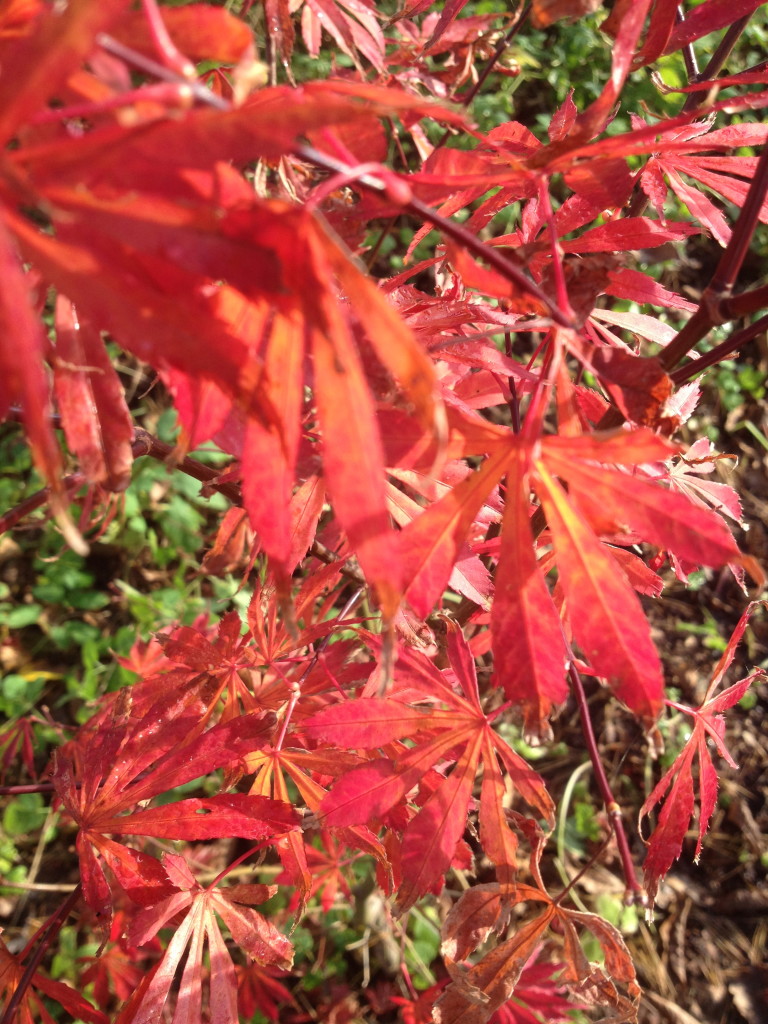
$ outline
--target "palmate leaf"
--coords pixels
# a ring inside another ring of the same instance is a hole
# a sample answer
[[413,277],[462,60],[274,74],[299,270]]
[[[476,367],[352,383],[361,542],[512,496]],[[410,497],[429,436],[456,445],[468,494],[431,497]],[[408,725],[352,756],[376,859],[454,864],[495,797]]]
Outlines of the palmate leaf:
[[730,26],[738,18],[748,16],[763,5],[763,0],[707,0],[695,8],[686,12],[684,19],[679,20],[663,52],[665,54],[671,53],[710,33]]
[[[272,235],[274,246],[288,245],[283,259],[294,281],[274,281],[277,251],[222,238],[206,215],[196,218],[193,232],[198,241],[183,241],[184,228],[159,224],[160,204],[153,200],[142,224],[140,202],[133,202],[134,215],[113,217],[103,203],[78,203],[79,211],[59,193],[59,207],[83,219],[78,230],[71,221],[63,235],[92,237],[88,248],[36,235],[17,221],[22,248],[96,323],[110,328],[126,347],[159,366],[176,361],[176,375],[195,372],[216,380],[232,396],[250,377],[253,381],[250,414],[254,417],[244,462],[246,504],[265,550],[286,573],[292,546],[292,524],[288,514],[297,450],[299,413],[305,373],[299,341],[305,336],[314,365],[314,393],[323,433],[326,481],[339,517],[387,615],[393,615],[399,595],[398,564],[385,507],[383,458],[370,392],[343,312],[330,281],[335,273],[364,305],[359,318],[375,330],[378,348],[386,363],[407,376],[412,397],[428,421],[436,408],[430,397],[431,365],[378,291],[353,268],[330,254],[331,243],[308,215],[285,207],[251,214],[243,224],[254,237]],[[294,295],[294,309],[283,312],[262,300],[248,306],[256,331],[266,338],[269,349],[266,362],[242,340],[242,321],[223,321],[221,304],[204,300],[196,272],[214,276],[242,262],[249,279]],[[171,294],[157,293],[144,273],[137,279],[142,257],[118,241],[118,235],[150,249],[178,244],[172,276],[180,286],[180,274],[196,298],[183,314]],[[200,424],[199,419],[189,425],[198,438],[214,433],[219,423]],[[113,236],[109,256],[93,235],[100,228]],[[86,281],[88,273],[97,273],[102,284],[96,296]],[[123,301],[127,294],[143,303],[143,316]],[[283,352],[290,351],[292,360],[280,362]],[[178,263],[189,264],[185,274]]]
[[[176,974],[186,956],[174,1010],[174,1021],[191,1021],[202,1019],[203,977],[207,972],[209,986],[208,1007],[212,1020],[226,1024],[237,1024],[237,982],[235,968],[219,927],[217,917],[223,920],[235,942],[260,964],[288,968],[293,960],[293,945],[280,931],[253,908],[253,904],[261,903],[273,896],[276,889],[265,885],[237,885],[219,888],[203,888],[195,880],[183,858],[169,853],[165,859],[165,865],[178,890],[157,904],[142,911],[132,922],[129,931],[129,941],[136,946],[143,945],[174,917],[186,912],[149,980],[125,1006],[119,1018],[120,1024],[150,1024],[160,1018]],[[205,971],[203,956],[206,945],[208,950],[209,970]]]
[[695,7],[687,9],[684,17],[680,17],[674,4],[670,3],[655,4],[650,16],[649,23],[641,49],[635,55],[632,67],[637,68],[652,63],[664,54],[673,53],[703,36],[732,24],[736,18],[749,15],[762,5],[762,0],[736,0],[735,4],[724,0],[708,0]]
[[[29,986],[16,1010],[18,1020],[24,1024],[32,1024],[36,1021],[46,1024],[50,1024],[53,1020],[46,1005],[46,999],[52,999],[76,1019],[91,1024],[108,1024],[109,1018],[92,1007],[86,998],[69,985],[59,981],[55,981],[36,971]],[[21,955],[13,955],[0,937],[0,1011],[4,1010],[25,974],[26,968],[24,961],[29,949],[25,949]]]
[[612,11],[612,18],[617,26],[612,53],[611,73],[599,96],[586,110],[575,118],[567,139],[557,145],[568,145],[594,138],[603,130],[611,117],[632,64],[633,57],[645,23],[651,0],[618,0]]
[[713,472],[719,461],[733,461],[734,457],[717,453],[711,441],[707,438],[700,438],[689,448],[669,470],[669,482],[673,488],[688,496],[691,500],[706,507],[711,507],[723,515],[740,524],[742,520],[742,511],[740,498],[735,489],[724,483],[700,478]]
[[264,742],[273,722],[253,713],[201,732],[199,709],[172,692],[155,702],[144,715],[131,718],[125,705],[118,703],[112,716],[81,743],[55,752],[52,782],[64,806],[79,828],[77,840],[85,899],[109,927],[112,905],[109,885],[102,866],[106,863],[124,891],[136,902],[147,906],[166,894],[172,886],[160,863],[153,857],[115,842],[109,836],[152,836],[170,839],[209,839],[233,834],[257,840],[288,832],[298,824],[297,814],[289,804],[236,793],[186,799],[158,807],[135,810],[135,805],[240,759]]
[[594,671],[605,680],[619,698],[650,728],[660,712],[663,693],[663,678],[661,665],[639,602],[626,580],[616,573],[608,555],[601,547],[588,523],[568,499],[562,487],[542,464],[537,467],[541,498],[553,538],[560,581],[567,599],[567,610],[575,636]]
[[[133,663],[129,666],[143,677],[131,690],[132,710],[137,718],[149,714],[165,692],[174,691],[177,715],[184,706],[197,715],[198,726],[219,718],[224,722],[253,712],[278,711],[290,701],[291,689],[307,668],[299,651],[332,635],[338,627],[338,617],[326,618],[334,603],[333,587],[338,581],[339,565],[329,565],[310,575],[292,595],[292,612],[303,628],[292,628],[281,614],[277,589],[272,581],[255,590],[248,611],[249,629],[244,634],[239,614],[233,611],[224,616],[215,628],[181,626],[167,634],[159,634],[155,641],[165,654],[160,665]],[[313,693],[318,685],[318,674],[326,686],[329,671],[335,672],[340,680],[346,681],[346,672],[351,671],[355,679],[367,674],[364,664],[349,670],[344,663],[349,652],[348,642],[337,642],[324,654],[320,665],[301,679],[304,694]],[[256,750],[266,745],[277,725],[273,715],[264,718],[264,742],[253,745]]]
[[238,1004],[241,1017],[247,1020],[255,1020],[257,1011],[271,1021],[280,1021],[280,1004],[296,1006],[296,1000],[280,979],[288,976],[280,968],[263,967],[254,961],[250,961],[247,965],[235,965],[237,980]]
[[[708,120],[671,132],[661,152],[650,157],[640,175],[640,184],[659,214],[663,217],[665,201],[670,190],[687,206],[692,216],[725,247],[731,236],[731,229],[719,207],[701,190],[702,186],[741,207],[745,199],[756,164],[757,158],[730,155],[716,156],[699,155],[707,151],[730,150],[739,146],[755,146],[764,143],[768,135],[765,125],[755,124],[733,125],[727,128],[710,131],[712,121]],[[761,207],[759,219],[764,222],[768,221],[768,200]],[[692,188],[680,175],[696,180],[697,188]],[[642,128],[646,125],[640,118],[634,118],[635,128]]]
[[[491,130],[475,151],[437,149],[426,161],[423,170],[412,175],[415,191],[428,200],[445,200],[439,210],[448,215],[475,203],[468,225],[476,232],[485,227],[493,216],[514,201],[536,197],[539,183],[560,172],[573,193],[554,215],[554,222],[562,236],[597,219],[606,208],[618,209],[627,201],[635,180],[625,161],[632,155],[648,155],[647,173],[641,172],[641,181],[659,212],[666,188],[658,160],[675,168],[677,159],[689,162],[684,171],[740,206],[755,165],[753,157],[703,157],[695,154],[760,144],[766,136],[763,124],[732,125],[709,133],[710,123],[690,125],[685,115],[651,126],[634,117],[632,132],[590,142],[613,112],[617,89],[628,73],[634,47],[641,33],[647,5],[628,0],[613,9],[620,32],[614,52],[613,73],[601,96],[581,114],[560,117],[554,121],[549,144],[542,144],[526,126],[512,121]],[[588,237],[564,242],[566,251],[580,251],[579,245],[592,247],[589,251],[614,251],[644,247],[643,236],[652,244],[660,244],[668,225],[639,218],[615,218],[587,233]],[[518,247],[534,240],[526,235],[524,216],[519,230],[494,242]],[[698,194],[701,209],[715,209],[703,193]],[[493,186],[501,186],[495,194],[478,205],[477,201]],[[753,98],[755,107],[768,103],[768,92]],[[690,224],[672,225],[672,232],[690,233]],[[509,294],[509,282],[499,283],[494,294]],[[534,218],[537,234],[544,226],[540,208]],[[551,257],[549,238],[541,241],[541,253]],[[729,100],[708,107],[713,112],[727,107]],[[670,5],[655,5],[655,15]]]
[[[307,335],[314,360],[315,396],[323,432],[325,480],[340,519],[368,577],[375,586],[383,609],[391,616],[399,595],[398,566],[384,500],[384,466],[370,392],[342,316],[337,312],[336,299],[330,297],[323,310],[307,310],[305,322],[316,323]],[[292,522],[282,511],[288,509],[295,470],[296,444],[283,436],[281,414],[295,413],[286,423],[288,437],[296,438],[296,404],[302,393],[304,371],[298,346],[293,346],[293,361],[280,367],[284,372],[293,369],[293,377],[262,378],[253,399],[254,417],[242,466],[246,476],[245,501],[266,552],[272,556],[277,567],[286,566],[292,550]],[[372,288],[368,295],[371,314],[385,303]],[[278,314],[268,330],[275,339],[287,320]],[[421,358],[420,379],[428,382],[431,372],[427,360]],[[297,337],[297,326],[283,332],[282,342]],[[264,409],[273,411],[273,423],[263,424]],[[407,346],[410,342],[404,326],[398,334]],[[262,330],[270,317],[264,305]],[[411,344],[412,363],[420,358]],[[313,249],[306,232],[298,231],[307,238],[307,252]],[[356,423],[354,432],[349,431],[350,422]],[[179,341],[186,332],[174,333]],[[70,291],[78,286],[70,281]]]
[[[342,870],[353,862],[355,856],[348,856],[344,845],[327,831],[322,831],[319,837],[321,847],[306,846],[306,861],[311,875],[309,896],[317,897],[324,913],[329,913],[340,895],[349,903],[353,898],[350,883],[350,872]],[[275,878],[277,884],[294,881],[289,872],[285,872]],[[300,903],[300,899],[295,896],[288,909],[295,910]]]
[[128,1000],[140,984],[148,964],[162,949],[159,940],[152,942],[146,950],[140,951],[129,943],[125,934],[129,917],[124,909],[120,909],[114,914],[107,947],[97,956],[86,956],[77,958],[83,968],[79,976],[80,987],[93,986],[94,999],[100,1008],[107,1010],[115,998],[122,1002]]
[[[473,659],[461,632],[455,626],[449,627],[448,652],[452,669],[461,690],[461,697],[448,684],[448,679],[425,658],[411,652],[394,669],[403,691],[402,697],[358,699],[335,704],[313,716],[303,726],[309,736],[344,747],[383,748],[387,753],[345,773],[323,800],[316,815],[324,827],[333,828],[380,821],[418,786],[422,786],[421,808],[404,829],[401,859],[403,879],[398,892],[398,905],[404,910],[437,884],[450,865],[466,826],[467,810],[480,763],[484,766],[483,796],[480,805],[480,826],[488,855],[495,859],[501,881],[510,882],[515,869],[516,840],[499,808],[507,787],[501,772],[538,815],[551,822],[553,806],[542,780],[493,730],[481,705]],[[430,771],[442,762],[454,764],[448,777]],[[407,738],[416,740],[410,750],[398,741]]]
[[[315,665],[304,652],[307,646],[326,638],[338,628],[336,618],[326,619],[337,595],[325,592],[338,581],[338,567],[328,565],[305,580],[294,597],[294,614],[303,627],[291,633],[281,619],[274,585],[255,591],[247,616],[251,628],[243,634],[241,619],[235,611],[225,616],[215,629],[181,627],[159,638],[166,658],[159,671],[147,673],[131,690],[133,718],[142,722],[164,719],[172,735],[176,718],[197,722],[197,732],[214,717],[228,723],[232,735],[251,732],[254,717],[262,719],[260,734],[239,756],[222,762],[228,784],[252,775],[249,794],[221,794],[215,801],[188,799],[172,806],[169,814],[164,807],[114,817],[113,834],[168,835],[185,830],[190,838],[212,838],[224,818],[235,829],[258,830],[259,808],[281,808],[292,814],[289,786],[296,786],[304,806],[314,811],[327,791],[316,779],[333,778],[362,761],[350,751],[315,751],[298,748],[303,739],[300,732],[290,733],[292,746],[283,744],[283,721],[265,708],[292,718],[296,687],[301,689],[303,701],[293,720],[294,725],[306,716],[305,706],[317,690],[325,690],[331,677],[338,686],[365,677],[373,664],[345,665],[350,643],[341,640],[317,657]],[[305,839],[300,830],[278,828],[274,843],[286,871],[305,902],[313,879],[307,864]],[[385,850],[365,828],[346,829],[341,839],[386,864]],[[181,762],[194,761],[208,732],[180,748]],[[119,852],[99,838],[98,851],[109,863]],[[159,695],[173,692],[171,709],[163,700]],[[157,740],[156,753],[163,754],[167,740]],[[107,715],[101,726],[107,730],[112,726]],[[115,873],[121,879],[120,862]],[[155,738],[155,728],[146,739]]]
[[696,849],[694,859],[698,862],[706,832],[716,804],[718,785],[718,775],[712,760],[710,743],[732,768],[738,768],[725,745],[725,721],[723,713],[741,700],[753,682],[766,674],[759,669],[715,696],[715,692],[732,662],[749,620],[758,603],[754,602],[747,607],[735,629],[709,683],[704,701],[699,708],[692,708],[674,701],[667,701],[666,705],[694,719],[692,731],[683,748],[642,805],[639,814],[639,824],[660,803],[664,801],[657,822],[647,842],[648,852],[644,866],[645,886],[651,901],[655,898],[659,882],[682,852],[683,843],[695,813],[695,801],[693,763],[698,760],[698,783],[700,792]]
[[[24,1024],[32,1024],[36,1021],[47,1024],[53,1021],[46,1004],[46,998],[55,1001],[76,1019],[91,1024],[107,1024],[108,1016],[96,1009],[78,992],[66,984],[51,979],[36,970],[17,1010],[18,1020]],[[13,955],[0,937],[0,1011],[4,1010],[16,991],[25,973],[26,967],[25,960],[29,951],[29,946],[19,954]]]
[[567,655],[561,622],[551,599],[544,576],[539,569],[529,524],[529,499],[525,481],[526,467],[523,452],[519,452],[507,461],[507,496],[500,552],[496,596],[491,619],[495,662],[495,679],[503,685],[507,697],[523,708],[526,733],[538,737],[545,735],[552,705],[564,702],[568,692],[563,670]]
[[[229,11],[202,3],[190,3],[180,7],[162,7],[162,20],[174,45],[189,59],[195,61],[215,61],[235,65],[253,48],[254,42],[252,34],[248,26]],[[143,9],[124,12],[119,21],[110,27],[110,36],[153,60],[157,57],[157,49],[150,33],[147,19]]]
[[[549,896],[542,879],[540,865],[545,836],[530,822],[522,825],[531,844],[530,875],[534,884],[517,883],[511,893],[503,894],[500,886],[492,883],[475,886],[465,891],[452,908],[443,925],[441,949],[451,981],[434,1007],[433,1018],[436,1024],[482,1024],[515,994],[528,962],[540,946],[542,938],[550,928],[562,936],[564,968],[559,981],[573,987],[578,996],[573,1008],[585,1001],[594,1006],[611,1007],[613,1020],[635,1022],[640,992],[629,952],[619,931],[597,915],[569,909],[562,898]],[[485,942],[491,932],[501,930],[507,918],[507,906],[524,902],[544,906],[537,915],[511,927],[509,936],[469,965],[464,962]],[[578,933],[583,930],[589,931],[600,944],[604,955],[604,968],[588,963]]]
[[[99,3],[92,0],[74,0],[62,11],[33,9],[20,32],[15,32],[2,43],[2,71],[0,75],[0,144],[4,150],[6,142],[43,107],[49,98],[60,94],[63,82],[78,69],[93,50],[93,41],[99,32],[107,32],[121,17],[129,5],[128,0],[105,0]],[[12,5],[7,5],[0,18],[9,16],[13,19]]]
[[[696,564],[752,563],[741,555],[725,524],[716,514],[696,506],[683,495],[674,494],[643,476],[641,465],[669,457],[676,450],[666,440],[644,429],[606,434],[543,438],[535,448],[519,437],[489,437],[489,457],[479,469],[405,528],[402,534],[407,596],[417,610],[428,608],[441,593],[469,526],[489,492],[507,471],[507,510],[502,538],[492,619],[498,683],[509,687],[509,698],[521,702],[529,731],[547,734],[546,714],[553,700],[562,699],[566,647],[559,637],[559,620],[533,551],[529,556],[521,523],[529,507],[529,485],[542,501],[555,544],[555,559],[574,636],[596,673],[606,679],[620,698],[650,727],[661,710],[663,695],[661,667],[638,599],[598,540],[601,534],[617,537],[623,533],[675,551]],[[505,654],[508,644],[530,672],[524,677],[514,656]],[[502,670],[511,671],[508,684]],[[567,495],[559,480],[568,483]],[[526,689],[525,678],[535,684]]]
[[[549,1024],[567,1024],[574,1009],[580,1008],[580,1004],[567,998],[558,980],[563,964],[548,962],[536,962],[540,951],[536,948],[522,972],[511,999],[499,1007],[490,1018],[492,1024],[540,1024],[543,1019]],[[401,1019],[408,1024],[434,1024],[433,1011],[434,1005],[449,982],[447,978],[418,994],[418,998],[392,997],[391,1001],[401,1008]]]
[[[249,793],[259,797],[271,797],[275,800],[289,802],[289,783],[296,787],[305,806],[312,811],[316,811],[327,794],[327,784],[321,785],[316,778],[335,779],[345,772],[353,770],[363,759],[347,750],[309,750],[288,747],[280,749],[267,749],[247,758],[247,769],[255,775]],[[285,870],[285,877],[296,887],[299,913],[303,911],[313,887],[313,872],[311,868],[313,850],[299,830],[289,832],[276,843],[277,851]],[[362,825],[355,825],[341,830],[338,837],[348,846],[372,855],[382,867],[382,876],[386,876],[390,871],[385,850],[374,834]]]
[[308,51],[312,57],[317,57],[321,46],[323,30],[331,37],[339,48],[360,66],[358,56],[362,55],[380,72],[384,67],[384,37],[379,22],[380,16],[372,0],[299,0],[295,3],[288,0],[265,0],[265,10],[268,30],[277,51],[286,67],[291,59],[295,40],[295,28],[292,22],[292,15],[301,10],[301,34]]

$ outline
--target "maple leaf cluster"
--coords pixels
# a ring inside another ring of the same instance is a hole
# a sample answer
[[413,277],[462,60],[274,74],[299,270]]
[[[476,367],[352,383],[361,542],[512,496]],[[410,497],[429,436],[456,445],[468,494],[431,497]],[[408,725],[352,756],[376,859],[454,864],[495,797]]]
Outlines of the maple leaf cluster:
[[[291,929],[317,900],[324,911],[355,898],[355,868],[374,871],[391,920],[444,893],[451,875],[466,883],[441,924],[443,974],[419,997],[412,986],[365,998],[403,1020],[458,1024],[565,1019],[567,1007],[609,1008],[614,1021],[636,1021],[640,988],[620,931],[552,890],[544,855],[557,810],[548,782],[520,752],[551,739],[558,711],[570,701],[581,711],[596,774],[603,779],[581,679],[593,676],[655,742],[666,706],[693,719],[693,734],[642,805],[641,820],[661,809],[646,841],[645,894],[651,900],[682,849],[695,808],[695,759],[701,791],[696,859],[715,806],[718,782],[709,742],[729,765],[724,718],[760,673],[717,692],[758,602],[747,606],[699,708],[667,699],[663,669],[643,603],[702,567],[727,567],[741,588],[764,582],[762,568],[740,549],[727,522],[742,519],[737,492],[705,477],[722,458],[708,440],[676,441],[701,396],[694,376],[765,329],[762,317],[707,357],[694,348],[713,326],[756,314],[768,304],[765,287],[731,294],[755,225],[768,222],[768,158],[741,155],[768,140],[767,125],[720,119],[768,106],[765,68],[726,77],[715,60],[685,88],[677,115],[631,111],[630,131],[611,126],[628,77],[755,12],[760,2],[705,0],[681,19],[678,3],[618,0],[601,28],[612,40],[611,74],[596,99],[580,109],[572,93],[552,115],[545,139],[516,119],[479,132],[467,104],[515,34],[593,12],[592,0],[538,0],[507,16],[462,14],[466,3],[411,0],[389,21],[371,0],[264,0],[254,25],[205,4],[135,9],[127,0],[15,0],[0,7],[0,417],[23,423],[53,517],[75,551],[87,552],[88,530],[75,524],[71,501],[87,487],[87,506],[127,490],[136,457],[164,458],[230,500],[200,571],[239,574],[250,595],[246,614],[166,629],[123,661],[137,682],[101,699],[93,716],[52,754],[48,778],[78,858],[82,904],[104,946],[82,974],[99,1008],[37,969],[56,922],[15,955],[0,945],[3,1020],[50,1020],[43,996],[84,1021],[234,1023],[258,1009],[272,1019],[305,1020],[288,980],[294,957]],[[709,232],[724,252],[701,301],[678,294],[635,265],[632,254],[678,243]],[[176,408],[182,433],[172,450],[141,430],[114,364],[113,345],[151,367]],[[330,78],[296,85],[291,60],[301,43],[314,59],[331,44],[342,57]],[[416,226],[401,272],[382,271],[377,252],[399,217]],[[608,780],[602,788],[631,899],[644,899]],[[0,733],[4,779],[18,759],[33,767],[29,722]],[[313,1009],[313,1019],[351,1019],[361,1006],[349,989]],[[188,453],[210,441],[232,461],[212,471]],[[201,871],[216,844],[231,844],[219,870]],[[600,964],[586,958],[584,932],[603,950]]]

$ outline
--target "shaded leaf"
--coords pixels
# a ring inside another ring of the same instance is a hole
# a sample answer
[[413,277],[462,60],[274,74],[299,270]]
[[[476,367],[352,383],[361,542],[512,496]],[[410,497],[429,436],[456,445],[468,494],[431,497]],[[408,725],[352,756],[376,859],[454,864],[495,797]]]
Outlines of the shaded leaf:
[[647,844],[648,852],[644,866],[645,886],[651,901],[655,898],[659,882],[682,852],[683,843],[695,811],[693,763],[698,760],[698,782],[700,793],[695,861],[699,860],[704,838],[717,800],[718,778],[709,748],[712,743],[720,756],[733,768],[737,767],[724,744],[725,722],[723,712],[732,707],[743,697],[753,682],[765,674],[758,670],[715,696],[714,692],[732,661],[737,647],[756,604],[752,602],[743,614],[711,679],[704,702],[696,709],[670,700],[666,704],[694,719],[692,732],[678,755],[642,805],[639,815],[639,823],[663,800],[663,806]]

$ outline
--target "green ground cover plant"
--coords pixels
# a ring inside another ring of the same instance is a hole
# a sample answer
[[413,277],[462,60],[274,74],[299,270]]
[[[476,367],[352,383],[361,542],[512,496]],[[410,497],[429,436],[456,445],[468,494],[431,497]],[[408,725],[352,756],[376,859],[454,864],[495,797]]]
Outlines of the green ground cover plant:
[[[129,1024],[313,1020],[461,1024],[648,1020],[674,1004],[651,984],[632,939],[669,906],[664,880],[700,855],[733,794],[718,802],[719,774],[737,768],[726,726],[759,707],[763,558],[746,521],[722,435],[765,449],[765,367],[752,351],[768,327],[768,286],[760,269],[768,220],[765,35],[758,2],[538,0],[523,4],[278,0],[220,6],[112,0],[16,0],[0,5],[0,459],[0,654],[1,889],[8,934],[0,939],[0,1023],[72,1020]],[[745,861],[756,879],[768,866],[759,825],[741,799]],[[700,601],[698,622],[658,611],[662,591]],[[700,650],[696,679],[679,678],[670,652],[690,639]],[[731,623],[724,631],[716,616],[729,587]],[[744,981],[737,1011],[747,1018],[751,988]]]

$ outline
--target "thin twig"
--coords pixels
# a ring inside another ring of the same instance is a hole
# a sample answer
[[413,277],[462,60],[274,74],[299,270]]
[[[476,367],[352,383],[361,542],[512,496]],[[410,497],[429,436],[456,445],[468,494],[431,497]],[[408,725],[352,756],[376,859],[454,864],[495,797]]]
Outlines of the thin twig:
[[579,710],[583,733],[596,778],[615,836],[626,887],[626,901],[630,904],[636,902],[646,905],[647,897],[636,876],[634,865],[625,830],[620,807],[616,801],[610,786],[600,755],[581,678],[574,665],[570,665],[569,672],[574,694]]
[[222,110],[230,110],[232,105],[227,99],[214,93],[204,84],[196,80],[189,80],[173,70],[121,43],[104,32],[96,36],[96,42],[100,48],[124,61],[143,73],[167,82],[174,83],[187,88],[194,99],[207,105]]
[[[522,290],[534,297],[545,306],[554,322],[562,327],[576,329],[571,320],[533,280],[500,253],[457,223],[447,219],[414,197],[403,205],[403,212],[409,212],[451,237],[488,264]],[[190,82],[166,67],[125,46],[107,35],[103,34],[97,37],[98,44],[107,51],[132,64],[144,72],[165,81],[178,82],[192,88],[195,99],[222,110],[229,110],[233,107],[229,101],[216,95],[199,82]],[[381,178],[370,173],[356,175],[352,166],[319,151],[310,145],[300,144],[294,147],[294,155],[324,170],[354,178],[360,185],[379,194],[387,193],[388,186]]]
[[[296,705],[301,696],[301,687],[317,664],[320,657],[327,648],[331,639],[332,633],[327,633],[317,645],[300,677],[294,681],[286,681],[290,691],[290,697],[285,710],[280,732],[274,746],[277,751],[281,750]],[[363,587],[358,587],[340,611],[335,624],[334,633],[338,631],[344,624],[346,617],[360,599],[363,593]]]
[[[683,57],[689,81],[695,81],[699,74],[696,56],[692,43],[687,43],[682,48]],[[685,21],[685,11],[682,4],[678,4],[677,11],[677,22],[679,24]]]
[[[516,286],[536,299],[546,307],[552,320],[561,327],[575,329],[573,322],[543,290],[519,268],[493,247],[488,245],[457,222],[443,216],[415,197],[402,204],[403,212],[411,213],[461,244],[465,248],[481,259]],[[388,194],[388,185],[382,178],[369,172],[356,175],[353,167],[308,145],[300,144],[293,149],[295,155],[325,170],[356,180],[359,185],[379,194]]]
[[[50,487],[46,487],[29,496],[16,506],[0,517],[0,535],[12,529],[23,519],[50,501],[52,492]],[[61,485],[62,489],[71,497],[87,482],[84,474],[79,471],[64,478]]]
[[679,368],[670,375],[676,385],[682,384],[695,377],[700,373],[736,352],[763,331],[768,330],[768,313],[750,325],[734,334],[728,339],[714,348],[709,352]]
[[26,966],[25,970],[15,990],[12,994],[5,1008],[0,1024],[12,1024],[43,957],[74,907],[82,896],[82,887],[79,883],[77,886],[43,926],[38,934],[38,943]]
[[54,892],[71,893],[77,888],[77,884],[72,883],[68,884],[64,883],[57,884],[34,882],[18,882],[0,881],[0,889],[19,890],[25,892]]
[[737,319],[754,313],[768,307],[768,283],[755,288],[721,300],[720,311],[728,320]]
[[52,783],[34,783],[36,784],[12,785],[6,785],[0,786],[0,796],[11,796],[13,797],[25,794],[34,793],[46,793],[51,792],[55,789]]
[[163,442],[145,430],[138,428],[135,432],[133,447],[135,456],[146,455],[165,463],[171,462],[173,467],[215,490],[236,505],[242,505],[242,494],[240,486],[230,481],[216,482],[222,474],[221,469],[209,466],[187,455],[178,461],[174,461],[174,454],[176,450],[173,445]]
[[[699,81],[710,81],[720,72],[732,50],[751,18],[751,13],[730,25],[703,71],[692,78],[691,85]],[[704,103],[707,93],[703,91],[689,94],[682,108],[682,112],[688,113]]]
[[533,5],[529,1],[520,12],[517,18],[499,42],[479,76],[477,81],[467,93],[460,96],[459,100],[463,106],[468,107],[476,97],[490,75],[504,51],[515,37],[521,30]]

